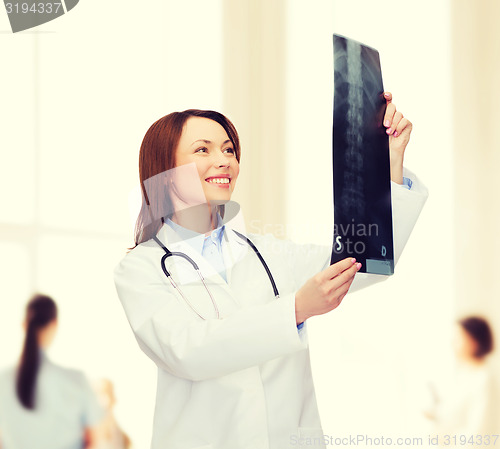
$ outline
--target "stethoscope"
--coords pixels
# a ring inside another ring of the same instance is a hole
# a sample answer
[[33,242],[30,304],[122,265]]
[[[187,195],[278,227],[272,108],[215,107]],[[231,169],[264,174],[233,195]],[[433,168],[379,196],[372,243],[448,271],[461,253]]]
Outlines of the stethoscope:
[[[169,280],[171,284],[179,293],[184,300],[189,306],[201,319],[206,320],[206,318],[201,315],[183,293],[179,286],[174,281],[171,274],[167,269],[165,265],[165,262],[168,257],[175,256],[181,257],[189,262],[198,274],[209,296],[216,314],[216,318],[219,319],[220,315],[216,302],[206,284],[203,276],[197,264],[187,255],[181,252],[172,252],[164,246],[162,242],[156,237],[152,237],[165,252],[161,260],[161,266],[163,271]],[[268,266],[260,253],[254,244],[246,237],[233,229],[233,232],[247,243],[254,251],[265,269],[271,283],[276,300],[279,298],[279,293],[271,272]]]

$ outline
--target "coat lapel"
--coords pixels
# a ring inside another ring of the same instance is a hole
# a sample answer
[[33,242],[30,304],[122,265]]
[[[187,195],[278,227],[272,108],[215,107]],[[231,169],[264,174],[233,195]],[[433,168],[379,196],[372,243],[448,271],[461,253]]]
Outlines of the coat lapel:
[[248,244],[235,233],[234,230],[226,225],[226,226],[223,238],[223,256],[226,269],[226,275],[228,282],[230,288],[234,289],[233,281],[234,279],[234,267],[247,255],[249,250],[252,251]]
[[[237,299],[231,286],[233,274],[233,267],[248,253],[249,245],[235,234],[231,227],[226,224],[222,241],[222,251],[228,283],[222,277],[203,256],[194,249],[187,241],[182,239],[177,232],[165,223],[157,234],[158,239],[173,253],[177,252],[185,254],[193,260],[198,266],[207,286],[223,315],[223,311],[228,309],[228,300],[235,306],[239,307],[240,303]],[[213,316],[214,313],[210,298],[203,285],[198,274],[191,264],[183,258],[178,256],[171,256],[165,259],[166,268],[170,272],[175,283],[178,284],[185,296],[193,303],[199,302],[202,316]]]

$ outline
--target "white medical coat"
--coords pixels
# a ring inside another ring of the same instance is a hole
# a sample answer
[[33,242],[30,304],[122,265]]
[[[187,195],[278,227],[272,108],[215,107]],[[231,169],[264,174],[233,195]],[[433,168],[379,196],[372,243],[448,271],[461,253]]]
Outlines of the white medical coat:
[[[115,270],[115,282],[118,294],[139,345],[158,367],[158,378],[152,449],[283,449],[297,446],[298,438],[317,437],[320,441],[322,433],[310,367],[307,333],[307,323],[299,332],[295,317],[295,293],[309,278],[329,265],[332,246],[298,245],[269,236],[248,235],[267,263],[280,292],[280,299],[275,299],[267,274],[253,250],[230,229],[230,224],[226,224],[223,241],[223,255],[227,272],[228,283],[187,243],[182,241],[170,227],[163,225],[157,236],[172,252],[180,251],[188,255],[198,264],[219,307],[222,319],[216,319],[210,299],[192,266],[177,257],[169,258],[168,265],[173,276],[186,296],[207,320],[200,319],[173,288],[161,268],[160,261],[165,251],[152,240],[142,243],[125,256]],[[400,255],[427,197],[427,191],[414,175],[405,170],[405,175],[414,181],[411,191],[392,182],[392,198],[395,260]],[[358,273],[351,291],[386,278],[381,276]]]

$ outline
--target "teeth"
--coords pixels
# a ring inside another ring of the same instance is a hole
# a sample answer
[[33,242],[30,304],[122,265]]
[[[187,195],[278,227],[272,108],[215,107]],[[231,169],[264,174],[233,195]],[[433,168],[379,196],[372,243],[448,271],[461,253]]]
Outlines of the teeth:
[[223,184],[227,184],[231,181],[227,178],[212,178],[208,180],[208,182],[215,183]]

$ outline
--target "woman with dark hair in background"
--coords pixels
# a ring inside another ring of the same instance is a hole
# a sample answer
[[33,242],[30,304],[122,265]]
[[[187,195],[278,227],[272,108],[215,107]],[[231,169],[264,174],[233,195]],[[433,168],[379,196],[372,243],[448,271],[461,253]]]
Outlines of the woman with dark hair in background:
[[468,363],[475,365],[482,365],[486,362],[486,357],[493,351],[493,337],[491,329],[487,321],[483,318],[474,316],[461,319],[458,323],[462,334],[461,345],[458,354]]
[[[500,433],[500,417],[496,408],[498,389],[495,379],[493,367],[489,362],[489,356],[492,352],[494,346],[493,335],[488,321],[484,318],[477,316],[469,316],[457,321],[454,339],[454,349],[456,361],[455,369],[453,374],[440,389],[433,392],[435,402],[433,408],[425,413],[427,417],[434,421],[434,430],[437,435],[441,435],[442,442],[446,445],[446,435],[463,435],[477,439],[466,442],[472,445],[493,444],[493,440],[489,443],[485,436]],[[464,445],[460,440],[456,443]]]
[[36,295],[28,302],[24,324],[25,330],[24,345],[18,366],[0,374],[0,449],[79,449],[92,447],[93,428],[100,421],[102,413],[95,396],[83,373],[55,365],[47,358],[46,351],[54,339],[57,329],[57,306],[50,296]]

